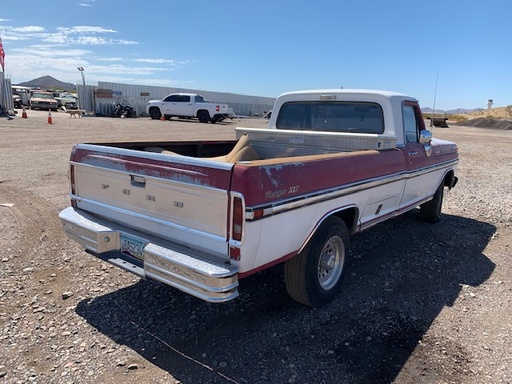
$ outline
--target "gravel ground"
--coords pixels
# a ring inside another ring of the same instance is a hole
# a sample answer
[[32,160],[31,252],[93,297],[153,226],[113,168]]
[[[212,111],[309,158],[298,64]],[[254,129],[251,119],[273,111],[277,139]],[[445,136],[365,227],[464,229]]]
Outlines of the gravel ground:
[[249,119],[213,125],[177,120],[162,122],[148,119],[70,118],[62,113],[53,113],[53,125],[47,124],[46,112],[29,111],[29,119],[0,120],[0,383],[431,383],[512,383],[512,262],[510,258],[512,238],[512,187],[510,165],[512,161],[512,132],[465,127],[434,129],[434,136],[458,142],[460,150],[459,184],[445,196],[443,220],[433,225],[420,222],[418,209],[352,237],[349,270],[341,297],[321,309],[311,309],[298,305],[287,296],[279,266],[241,281],[241,298],[225,304],[209,304],[158,283],[144,281],[85,254],[76,244],[64,238],[57,215],[68,203],[67,161],[74,142],[135,140],[233,139],[235,126],[264,126],[265,120]]

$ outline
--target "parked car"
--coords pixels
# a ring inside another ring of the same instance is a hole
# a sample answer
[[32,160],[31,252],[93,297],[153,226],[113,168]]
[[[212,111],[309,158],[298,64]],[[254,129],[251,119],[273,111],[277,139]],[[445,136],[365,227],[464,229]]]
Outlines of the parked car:
[[30,109],[34,110],[36,109],[57,111],[58,107],[58,101],[54,98],[53,94],[49,92],[38,91],[33,93],[30,99]]
[[30,87],[21,86],[15,85],[11,86],[11,87],[13,98],[13,103],[15,108],[19,108],[20,109],[24,107],[22,106],[29,106],[30,93],[31,89]]
[[72,95],[63,95],[54,98],[56,99],[58,104],[58,108],[69,109],[78,109],[77,97]]

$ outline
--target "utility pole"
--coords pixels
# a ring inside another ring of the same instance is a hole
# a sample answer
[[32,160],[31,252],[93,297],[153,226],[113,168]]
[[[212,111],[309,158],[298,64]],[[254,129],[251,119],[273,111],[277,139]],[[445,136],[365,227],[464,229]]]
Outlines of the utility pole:
[[80,71],[82,79],[83,85],[85,85],[85,79],[84,68],[82,67],[78,67],[76,68]]

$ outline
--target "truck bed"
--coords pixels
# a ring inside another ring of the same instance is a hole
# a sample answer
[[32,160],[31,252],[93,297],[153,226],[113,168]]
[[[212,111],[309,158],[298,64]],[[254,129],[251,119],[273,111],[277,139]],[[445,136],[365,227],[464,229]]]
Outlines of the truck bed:
[[285,130],[264,129],[237,127],[236,131],[237,141],[205,141],[183,142],[164,142],[104,143],[99,145],[171,155],[178,155],[201,159],[234,163],[279,158],[281,163],[283,158],[289,157],[306,156],[350,152],[361,150],[380,150],[396,148],[396,137],[373,134],[357,134],[334,132],[320,132]]

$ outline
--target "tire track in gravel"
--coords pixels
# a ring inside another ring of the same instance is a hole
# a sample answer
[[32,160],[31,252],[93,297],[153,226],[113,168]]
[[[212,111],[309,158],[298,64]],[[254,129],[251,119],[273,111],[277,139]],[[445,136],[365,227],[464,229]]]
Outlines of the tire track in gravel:
[[[50,324],[54,324],[62,318],[62,293],[69,285],[69,266],[63,265],[62,261],[65,256],[65,239],[58,216],[58,208],[31,192],[14,187],[8,183],[0,183],[0,204],[9,204],[9,206],[0,206],[0,321],[2,332],[0,343],[0,355],[4,356],[3,365],[13,372],[17,370],[19,374],[27,375],[31,372],[47,372],[53,368],[54,360],[49,358],[51,351],[43,347]],[[21,340],[25,340],[25,347],[19,351],[17,346]]]
[[6,259],[17,258],[26,269],[31,263],[35,262],[35,257],[39,261],[57,253],[62,246],[65,239],[58,217],[58,209],[41,198],[28,191],[18,189],[3,183],[0,186],[0,204],[11,203],[13,207],[1,207],[2,211],[0,222],[1,228],[0,259]]

